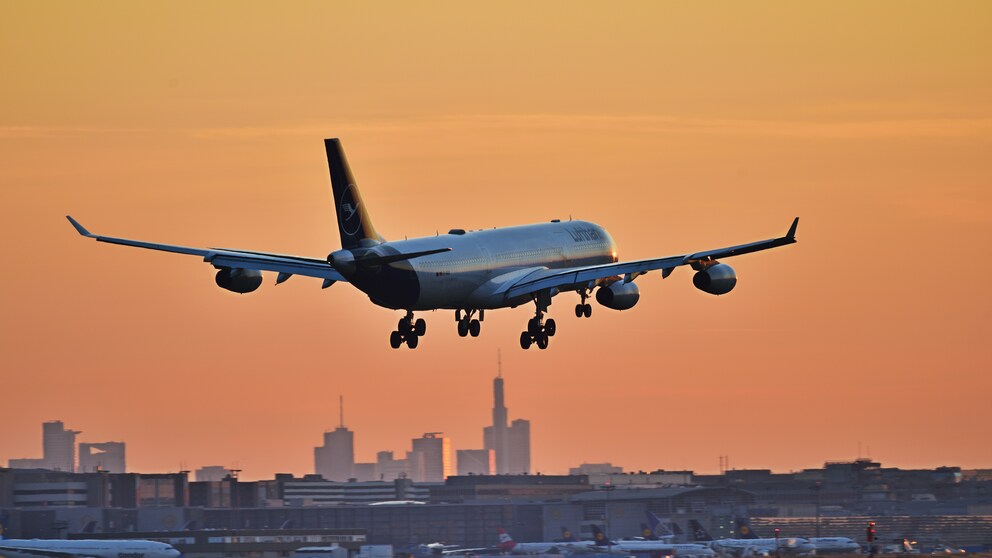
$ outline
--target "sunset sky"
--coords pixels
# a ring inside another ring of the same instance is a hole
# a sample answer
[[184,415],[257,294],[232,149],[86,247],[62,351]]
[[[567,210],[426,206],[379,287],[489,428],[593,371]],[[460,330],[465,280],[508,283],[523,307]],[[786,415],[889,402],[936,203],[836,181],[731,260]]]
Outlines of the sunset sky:
[[[511,417],[532,420],[534,470],[557,474],[583,462],[610,461],[629,470],[682,469],[713,472],[724,454],[732,467],[794,470],[866,455],[897,467],[992,467],[992,53],[992,2],[623,2],[457,2],[161,3],[5,2],[0,10],[0,241],[5,269],[0,280],[0,459],[41,456],[41,422],[60,418],[85,441],[125,441],[129,470],[161,473],[210,465],[238,466],[249,479],[313,472],[313,448],[337,422],[339,394],[345,397],[347,426],[356,432],[356,459],[371,462],[378,450],[406,451],[423,432],[445,431],[456,449],[481,448],[500,347]],[[94,233],[186,245],[241,248],[323,258],[339,246],[322,138],[340,137],[378,231],[388,239],[573,217],[595,221],[611,231],[622,259],[666,256],[779,236],[800,215],[799,244],[728,260],[740,277],[734,293],[718,298],[694,290],[688,269],[640,277],[641,302],[623,314],[596,305],[590,321],[574,318],[575,293],[559,295],[550,309],[559,330],[547,352],[518,348],[532,306],[487,313],[480,338],[458,338],[452,312],[425,313],[429,330],[416,351],[389,349],[388,337],[401,313],[377,307],[347,283],[322,291],[319,280],[300,277],[241,296],[217,288],[213,269],[198,258],[101,244],[77,236],[63,216],[70,213]]]

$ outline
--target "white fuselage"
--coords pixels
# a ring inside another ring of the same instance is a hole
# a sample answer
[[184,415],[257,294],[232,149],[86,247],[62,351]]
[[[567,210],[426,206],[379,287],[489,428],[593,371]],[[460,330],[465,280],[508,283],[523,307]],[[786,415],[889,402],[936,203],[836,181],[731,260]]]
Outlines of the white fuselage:
[[608,548],[610,552],[636,553],[656,553],[680,556],[688,556],[697,558],[714,556],[715,552],[704,544],[686,543],[670,543],[663,541],[641,540],[615,540]]
[[0,555],[10,558],[38,558],[46,552],[54,554],[69,555],[92,558],[178,558],[182,554],[170,545],[161,542],[142,540],[57,540],[35,539],[2,539],[0,543]]
[[818,554],[829,553],[858,553],[862,550],[860,544],[848,537],[812,537],[808,539],[809,543],[813,545]]
[[814,547],[807,539],[791,537],[788,538],[728,539],[721,539],[713,541],[709,546],[716,551],[741,553],[745,555],[754,554],[774,553],[777,551],[798,554],[814,551]]
[[385,266],[374,275],[349,277],[350,281],[381,306],[414,310],[471,308],[488,309],[515,306],[525,301],[508,299],[500,288],[509,278],[523,277],[543,270],[611,263],[616,261],[616,245],[607,231],[599,225],[585,221],[565,221],[472,231],[381,243],[368,249],[374,254],[384,256],[446,248],[451,251],[393,263]]

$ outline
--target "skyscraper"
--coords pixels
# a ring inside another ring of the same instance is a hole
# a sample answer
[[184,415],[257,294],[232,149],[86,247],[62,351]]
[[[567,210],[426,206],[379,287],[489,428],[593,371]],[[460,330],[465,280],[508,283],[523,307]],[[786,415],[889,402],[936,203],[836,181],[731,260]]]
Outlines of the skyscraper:
[[423,456],[424,482],[443,482],[447,477],[452,475],[450,439],[443,436],[443,432],[430,432],[425,434],[420,438],[413,439],[412,443],[413,449],[412,453],[421,453]]
[[472,475],[490,475],[495,474],[495,455],[493,449],[469,449],[467,450],[457,450],[457,471],[459,476]]
[[343,397],[340,401],[340,424],[335,430],[325,432],[323,445],[314,449],[315,462],[315,472],[328,480],[345,482],[354,477],[354,433],[344,426],[343,413]]
[[493,381],[494,396],[493,417],[493,425],[484,428],[484,448],[494,450],[496,474],[522,474],[530,472],[530,425],[529,421],[521,419],[514,420],[512,425],[508,426],[508,410],[505,405],[504,386],[500,365],[499,375]]
[[43,423],[43,460],[45,468],[60,471],[75,472],[76,448],[75,440],[80,431],[66,430],[62,421],[50,421]]
[[111,473],[126,473],[125,445],[123,442],[106,442],[102,443],[79,443],[79,472],[88,473],[100,471],[105,471]]

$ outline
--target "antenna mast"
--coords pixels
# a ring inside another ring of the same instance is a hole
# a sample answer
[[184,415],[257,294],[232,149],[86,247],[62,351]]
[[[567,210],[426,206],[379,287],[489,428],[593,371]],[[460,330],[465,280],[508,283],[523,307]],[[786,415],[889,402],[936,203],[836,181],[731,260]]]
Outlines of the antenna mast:
[[502,375],[501,354],[501,349],[497,348],[497,355],[498,377],[502,379]]
[[344,423],[343,400],[343,395],[339,395],[339,403],[340,421],[339,426],[344,429]]

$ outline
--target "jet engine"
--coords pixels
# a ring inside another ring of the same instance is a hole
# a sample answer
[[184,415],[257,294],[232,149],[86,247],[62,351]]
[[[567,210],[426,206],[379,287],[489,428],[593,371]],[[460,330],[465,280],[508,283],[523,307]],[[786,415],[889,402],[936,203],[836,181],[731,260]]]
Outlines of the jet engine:
[[716,264],[697,272],[693,277],[693,283],[696,288],[707,293],[715,295],[720,295],[728,293],[735,287],[737,280],[735,271],[729,266],[725,264]]
[[629,309],[636,305],[639,299],[639,290],[636,284],[632,282],[626,283],[620,282],[616,282],[608,286],[604,286],[599,288],[596,294],[596,300],[603,306],[616,310],[624,310]]
[[262,275],[260,271],[237,268],[220,268],[217,273],[215,279],[218,286],[224,289],[241,294],[252,292],[259,288],[262,282]]

